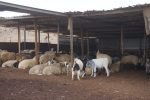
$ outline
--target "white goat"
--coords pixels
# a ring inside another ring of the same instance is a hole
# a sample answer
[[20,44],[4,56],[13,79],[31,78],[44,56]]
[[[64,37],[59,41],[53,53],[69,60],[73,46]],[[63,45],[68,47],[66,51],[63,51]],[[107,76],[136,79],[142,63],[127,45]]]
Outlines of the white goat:
[[96,68],[102,69],[100,68],[105,68],[106,74],[107,72],[107,78],[109,75],[109,71],[108,66],[109,62],[107,58],[100,58],[98,59],[94,59],[87,61],[86,67],[91,67],[92,68],[92,72],[91,76],[97,77],[96,76]]
[[98,50],[96,54],[96,59],[103,58],[107,58],[109,63],[109,67],[112,63],[112,57],[107,54],[100,53],[99,50]]

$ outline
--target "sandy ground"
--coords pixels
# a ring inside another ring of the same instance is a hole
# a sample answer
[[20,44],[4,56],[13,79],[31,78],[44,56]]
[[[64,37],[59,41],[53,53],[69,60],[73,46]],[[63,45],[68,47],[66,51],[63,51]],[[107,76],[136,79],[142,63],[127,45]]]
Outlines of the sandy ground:
[[22,70],[11,68],[0,68],[0,100],[150,100],[150,79],[147,79],[144,71],[135,70],[135,71],[131,70],[113,74],[111,74],[111,76],[107,78],[105,73],[103,73],[95,78],[91,77],[86,77],[80,81],[74,80],[76,81],[71,81],[71,75],[69,76],[64,75],[56,76],[44,76],[28,75],[28,71],[26,70]]

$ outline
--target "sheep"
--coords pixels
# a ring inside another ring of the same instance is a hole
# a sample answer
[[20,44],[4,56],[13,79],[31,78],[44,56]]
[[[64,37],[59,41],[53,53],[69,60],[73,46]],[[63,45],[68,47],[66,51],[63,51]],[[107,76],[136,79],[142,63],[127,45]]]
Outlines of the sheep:
[[66,54],[55,54],[57,55],[53,58],[58,62],[64,62],[67,61],[65,62],[70,62],[71,58],[70,60],[70,55]]
[[116,62],[112,64],[111,64],[110,68],[110,72],[114,73],[115,72],[119,72],[120,70],[120,61],[118,61]]
[[126,55],[128,56],[124,56],[121,58],[121,62],[119,63],[124,64],[132,64],[136,66],[137,64],[138,66],[139,61],[138,57],[134,55]]
[[[124,67],[123,65],[129,65],[127,64],[131,65],[134,65],[134,68],[137,69],[137,65],[138,65],[140,60],[139,59],[137,56],[133,55],[126,55],[128,56],[124,56],[121,58],[120,65],[120,69],[121,71]],[[129,67],[127,66],[126,66],[127,69]]]
[[146,59],[146,65],[145,63],[146,70],[146,74],[149,75],[150,73],[150,59]]
[[31,68],[30,67],[29,74],[31,74],[42,75],[42,72],[44,68],[50,65],[55,63],[54,59],[53,61],[48,61],[47,63],[43,64],[36,65]]
[[60,63],[55,63],[50,65],[45,67],[42,72],[43,75],[50,75],[55,74],[53,75],[58,75],[66,73],[66,67],[62,67]]
[[54,58],[57,62],[62,63],[67,69],[67,77],[69,73],[70,62],[69,64],[70,60],[71,62],[70,55],[66,54],[56,54]]
[[25,59],[32,59],[32,56],[29,54],[20,54],[16,53],[16,60],[21,61]]
[[0,60],[0,66],[2,66],[2,62],[3,63],[1,59]]
[[83,70],[83,63],[80,59],[76,58],[75,57],[74,62],[72,69],[72,80],[74,80],[74,75],[77,74],[77,79],[80,80],[81,71]]
[[55,52],[49,51],[46,52],[42,55],[40,56],[39,60],[40,64],[42,64],[46,63],[50,60],[52,60],[55,56]]
[[38,64],[40,65],[36,65],[32,67],[29,71],[29,75],[30,74],[42,75],[42,72],[45,67],[49,65],[45,64]]
[[110,73],[109,74],[109,69],[108,68],[109,62],[107,58],[100,58],[98,59],[94,59],[87,61],[86,67],[91,67],[92,68],[92,72],[91,76],[92,76],[96,77],[96,68],[102,69],[100,68],[105,68],[106,74],[107,72],[107,77],[109,77]]
[[31,50],[27,49],[20,52],[23,54],[26,54],[31,56],[32,57],[36,56],[35,55],[35,50]]
[[99,49],[96,54],[96,59],[103,58],[107,58],[109,62],[109,67],[112,63],[112,59],[109,55],[105,54],[99,52]]
[[3,69],[5,67],[16,67],[16,69],[19,63],[19,61],[15,60],[9,60],[5,62],[2,64]]
[[92,73],[92,68],[88,67],[86,67],[84,73],[85,71],[86,75],[91,75]]
[[0,57],[3,63],[4,62],[5,62],[9,60],[15,60],[16,58],[16,54],[14,52],[2,51],[1,50]]
[[25,69],[33,67],[35,64],[36,66],[36,57],[35,57],[31,59],[26,59],[21,61],[18,66],[18,68],[23,69]]

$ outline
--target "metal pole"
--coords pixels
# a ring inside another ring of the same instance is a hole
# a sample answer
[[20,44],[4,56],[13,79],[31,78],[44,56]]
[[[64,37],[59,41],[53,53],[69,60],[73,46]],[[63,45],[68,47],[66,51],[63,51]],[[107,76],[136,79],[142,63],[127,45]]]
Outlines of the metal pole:
[[121,24],[121,42],[120,40],[121,44],[120,43],[121,50],[121,54],[122,56],[124,52],[124,48],[123,37],[124,39],[123,32],[123,26]]
[[57,54],[59,51],[59,45],[60,47],[59,40],[59,25],[58,23],[57,30],[57,37],[58,35],[57,44]]
[[26,27],[25,25],[24,32],[24,49],[26,49]]
[[21,39],[20,30],[20,26],[18,21],[18,52],[20,55],[21,51]]
[[34,26],[35,32],[35,52],[36,60],[36,64],[40,63],[39,62],[38,51],[39,53],[38,49],[37,38],[37,24],[35,22]]

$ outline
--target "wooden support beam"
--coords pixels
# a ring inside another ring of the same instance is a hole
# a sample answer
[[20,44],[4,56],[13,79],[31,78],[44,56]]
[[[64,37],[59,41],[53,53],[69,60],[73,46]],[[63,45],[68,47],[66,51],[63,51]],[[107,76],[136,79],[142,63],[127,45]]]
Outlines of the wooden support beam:
[[38,49],[40,52],[40,26],[38,29]]
[[26,27],[25,25],[24,32],[24,51],[26,48]]
[[124,41],[123,30],[123,26],[121,24],[121,32],[120,36],[121,40],[120,43],[121,55],[123,55],[124,51]]
[[68,29],[70,32],[70,52],[71,62],[71,66],[73,66],[73,21],[72,16],[69,16],[68,21]]
[[39,53],[37,40],[37,25],[38,24],[34,23],[35,35],[35,52],[36,60],[36,64],[40,63],[39,62],[39,57],[38,53]]
[[143,57],[146,58],[146,34],[144,34],[143,45]]
[[59,53],[59,44],[60,46],[59,41],[59,30],[60,28],[58,23],[57,28],[57,37],[58,35],[57,44],[57,53]]
[[49,51],[50,49],[50,44],[49,35],[49,31],[47,34],[48,45]]
[[19,20],[18,23],[18,52],[20,55],[21,51],[21,40],[20,29]]
[[84,44],[83,33],[81,31],[81,55],[82,59],[84,55]]
[[88,33],[87,36],[87,55],[89,58],[89,42]]

